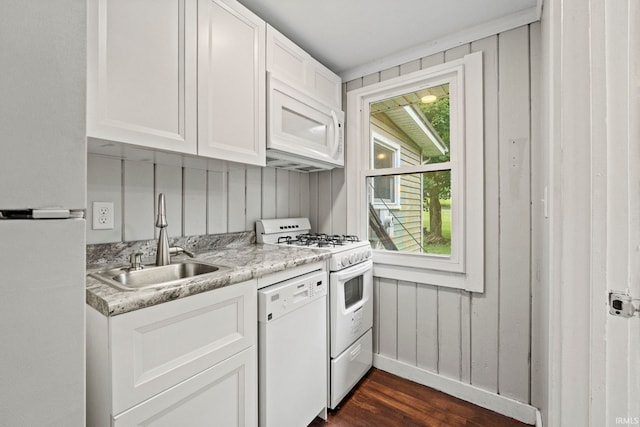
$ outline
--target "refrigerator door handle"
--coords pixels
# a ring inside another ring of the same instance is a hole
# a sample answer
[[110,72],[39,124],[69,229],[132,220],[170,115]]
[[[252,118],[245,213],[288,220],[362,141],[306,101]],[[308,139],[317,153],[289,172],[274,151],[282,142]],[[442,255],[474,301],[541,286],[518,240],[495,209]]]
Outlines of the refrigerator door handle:
[[84,218],[84,210],[53,209],[26,209],[22,210],[0,210],[0,219],[61,219],[80,218]]

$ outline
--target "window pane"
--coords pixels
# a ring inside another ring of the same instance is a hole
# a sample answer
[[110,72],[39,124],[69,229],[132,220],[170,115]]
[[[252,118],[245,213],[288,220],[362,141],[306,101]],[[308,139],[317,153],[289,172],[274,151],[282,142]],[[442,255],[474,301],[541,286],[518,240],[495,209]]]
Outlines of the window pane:
[[374,197],[378,203],[379,202],[384,201],[388,203],[395,203],[395,186],[394,177],[388,176],[382,176],[380,177],[375,177],[373,185],[374,185]]
[[390,168],[394,167],[394,161],[395,151],[379,143],[374,143],[374,169]]
[[[450,122],[449,83],[423,89],[374,103],[370,104],[370,118],[371,132],[390,135],[400,144],[401,157],[399,166],[410,166],[431,163],[442,163],[450,160]],[[378,164],[374,157],[373,165],[375,169],[386,167]]]
[[[368,209],[369,239],[374,249],[383,250],[446,255],[451,255],[451,170],[410,174],[390,175],[367,178],[367,184],[369,205]],[[395,204],[387,202],[379,197],[378,187],[384,180],[397,182],[400,194]]]

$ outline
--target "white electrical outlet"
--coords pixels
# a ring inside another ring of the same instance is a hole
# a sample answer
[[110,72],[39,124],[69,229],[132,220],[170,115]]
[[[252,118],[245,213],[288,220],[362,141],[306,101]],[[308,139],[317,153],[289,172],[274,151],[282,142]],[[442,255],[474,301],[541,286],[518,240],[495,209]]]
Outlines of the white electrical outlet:
[[114,229],[114,202],[93,202],[93,216],[92,214],[93,222],[92,220],[93,226],[91,227],[95,230],[106,229]]

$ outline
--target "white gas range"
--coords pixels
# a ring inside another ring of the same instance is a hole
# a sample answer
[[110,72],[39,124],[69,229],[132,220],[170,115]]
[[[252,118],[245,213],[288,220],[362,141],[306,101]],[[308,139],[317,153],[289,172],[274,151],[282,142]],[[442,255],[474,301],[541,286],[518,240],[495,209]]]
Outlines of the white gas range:
[[311,232],[311,226],[308,218],[288,218],[286,219],[264,219],[256,222],[256,236],[258,243],[301,246],[325,250],[332,253],[327,266],[330,272],[328,317],[330,326],[330,374],[328,407],[334,409],[372,366],[373,283],[372,276],[372,256],[371,247],[368,241],[360,241],[356,236],[319,234]]
[[332,253],[330,260],[330,271],[338,271],[348,267],[371,259],[372,254],[370,243],[366,241],[360,241],[357,236],[349,235],[330,235],[311,232],[311,226],[308,218],[290,218],[288,219],[276,219],[260,220],[256,222],[256,236],[258,243],[265,243],[298,246],[323,249]]

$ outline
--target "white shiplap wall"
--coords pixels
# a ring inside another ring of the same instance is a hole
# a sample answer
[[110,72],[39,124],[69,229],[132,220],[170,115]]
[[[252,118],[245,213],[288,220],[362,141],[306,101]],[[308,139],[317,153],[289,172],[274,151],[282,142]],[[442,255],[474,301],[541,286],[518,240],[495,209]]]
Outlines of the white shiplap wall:
[[[255,219],[309,215],[309,174],[220,162],[214,170],[153,163],[144,161],[122,160],[89,153],[87,172],[88,177],[87,194],[88,205],[87,222],[87,244],[152,239],[158,235],[154,226],[157,194],[165,192],[167,207],[169,237],[236,232],[254,230]],[[91,225],[91,211],[93,201],[114,201],[115,217],[114,230],[92,230]]]
[[[525,26],[357,79],[346,83],[346,92],[390,78],[459,58],[470,52],[482,51],[484,68],[485,190],[485,293],[478,294],[426,284],[375,278],[374,350],[379,356],[465,384],[490,394],[503,396],[526,404],[530,404],[531,307],[530,254],[531,212],[531,178],[530,161],[532,124],[532,110],[539,108],[531,102],[531,85],[538,80],[536,64],[531,64],[532,52],[530,45],[538,46],[539,23]],[[337,233],[346,231],[346,194],[343,169],[311,175],[311,218],[320,231]],[[331,200],[333,209],[329,210],[320,203],[321,198]],[[524,419],[532,415],[532,408],[526,407]]]

